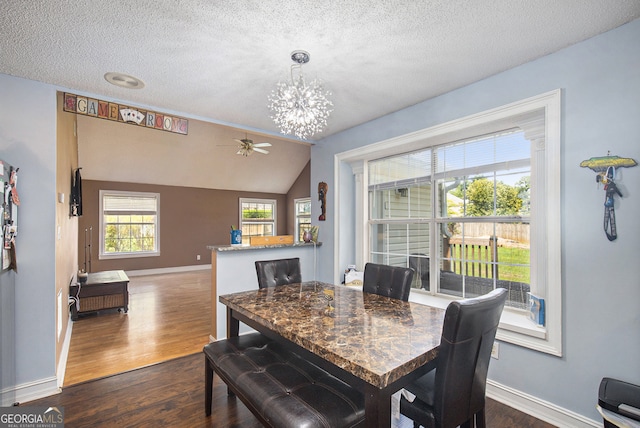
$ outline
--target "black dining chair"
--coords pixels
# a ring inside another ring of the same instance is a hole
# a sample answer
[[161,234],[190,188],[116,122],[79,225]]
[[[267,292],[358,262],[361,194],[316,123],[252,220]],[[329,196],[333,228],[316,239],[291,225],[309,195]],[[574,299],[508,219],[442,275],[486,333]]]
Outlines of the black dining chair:
[[435,369],[404,388],[416,397],[410,402],[403,393],[400,403],[400,412],[414,421],[414,427],[423,426],[427,428],[452,428],[460,426],[464,428],[485,428],[485,399],[486,381],[491,352],[500,318],[507,296],[507,290],[498,288],[482,296],[450,303],[446,309],[445,316]]
[[259,261],[255,261],[255,265],[257,274],[259,288],[264,288],[282,285],[302,282],[300,263],[299,258],[291,258],[285,259]]
[[412,268],[400,267],[371,263],[367,263],[364,268],[363,281],[363,292],[376,294],[407,301],[409,296],[414,273],[415,272]]

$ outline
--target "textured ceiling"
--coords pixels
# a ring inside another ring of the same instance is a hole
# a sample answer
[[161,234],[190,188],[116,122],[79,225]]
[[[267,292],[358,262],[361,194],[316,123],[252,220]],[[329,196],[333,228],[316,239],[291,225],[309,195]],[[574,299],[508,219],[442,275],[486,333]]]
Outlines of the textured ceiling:
[[[336,107],[321,138],[468,84],[539,57],[621,25],[640,16],[640,0],[406,0],[368,0],[334,1],[319,0],[231,1],[175,0],[99,1],[3,0],[0,6],[0,72],[146,106],[274,135],[278,133],[267,108],[267,98],[277,81],[289,78],[290,52],[301,48],[311,53],[311,62],[303,68],[305,76],[322,78]],[[108,84],[102,75],[114,71],[136,76],[147,85],[141,90],[122,89]]]
[[[205,121],[202,126],[192,121],[188,138],[159,135],[159,131],[129,132],[129,124],[106,132],[91,129],[109,126],[101,121],[84,121],[79,129],[79,160],[88,179],[167,184],[168,161],[176,164],[168,184],[285,194],[310,159],[310,145],[282,135],[270,117],[266,101],[278,81],[290,79],[291,52],[300,49],[310,52],[311,62],[302,68],[306,78],[321,78],[335,106],[324,133],[312,137],[317,140],[559,50],[640,17],[640,0],[259,0],[138,0],[134,1],[56,0],[1,0],[0,5],[0,73],[48,83],[70,91],[118,101],[129,105]],[[244,138],[246,131],[250,138],[273,143],[269,155],[236,156],[233,138]],[[136,76],[146,84],[142,89],[123,89],[107,83],[103,76],[110,71]],[[134,159],[146,160],[142,168],[125,167]],[[206,121],[232,127],[207,128]],[[123,150],[109,150],[117,142]],[[109,168],[105,170],[103,158],[109,158]]]

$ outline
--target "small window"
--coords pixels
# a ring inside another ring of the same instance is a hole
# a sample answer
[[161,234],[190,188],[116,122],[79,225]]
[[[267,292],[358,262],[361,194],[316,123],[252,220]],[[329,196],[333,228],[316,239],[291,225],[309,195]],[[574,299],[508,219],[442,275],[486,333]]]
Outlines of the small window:
[[303,199],[295,199],[295,221],[296,241],[300,242],[304,240],[303,237],[304,232],[309,231],[311,227],[311,198],[305,198]]
[[112,191],[102,191],[100,193],[101,224],[100,231],[100,259],[114,257],[130,257],[155,256],[160,254],[159,237],[159,211],[160,195],[156,193],[147,193]]
[[256,199],[250,199],[240,198],[240,228],[242,231],[242,238],[243,244],[250,244],[250,236],[271,236],[276,235],[277,204],[276,200]]

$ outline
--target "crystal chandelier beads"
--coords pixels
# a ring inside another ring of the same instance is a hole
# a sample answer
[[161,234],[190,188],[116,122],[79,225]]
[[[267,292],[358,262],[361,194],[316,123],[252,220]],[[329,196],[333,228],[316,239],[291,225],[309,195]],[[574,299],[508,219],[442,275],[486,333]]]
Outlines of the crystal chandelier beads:
[[[300,138],[305,139],[321,132],[327,124],[327,120],[333,109],[333,103],[326,98],[332,94],[325,90],[319,80],[315,79],[309,83],[305,81],[301,68],[302,64],[309,61],[309,54],[303,51],[294,51],[291,57],[295,63],[291,68],[291,82],[278,82],[276,89],[270,94],[268,106],[272,113],[272,118],[284,134],[293,134]],[[294,68],[299,70],[298,76],[294,78]]]

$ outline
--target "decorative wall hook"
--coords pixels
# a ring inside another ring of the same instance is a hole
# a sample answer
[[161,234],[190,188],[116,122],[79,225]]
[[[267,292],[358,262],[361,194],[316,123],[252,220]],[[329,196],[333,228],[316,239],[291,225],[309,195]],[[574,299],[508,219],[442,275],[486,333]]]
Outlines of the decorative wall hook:
[[607,238],[611,241],[617,239],[617,232],[615,219],[614,202],[614,197],[616,194],[620,197],[624,196],[618,188],[616,182],[616,168],[637,166],[637,162],[631,158],[622,158],[618,156],[611,156],[608,152],[607,156],[599,157],[593,157],[580,163],[580,166],[589,168],[597,173],[595,182],[604,184],[605,196],[605,206],[603,227]]

